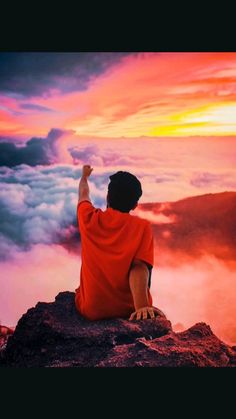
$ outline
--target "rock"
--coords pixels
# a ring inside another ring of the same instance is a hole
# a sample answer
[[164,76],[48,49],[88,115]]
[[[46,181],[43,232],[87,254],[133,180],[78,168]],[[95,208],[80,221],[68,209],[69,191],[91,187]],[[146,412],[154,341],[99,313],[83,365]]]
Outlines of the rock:
[[177,332],[181,332],[185,330],[186,329],[182,323],[177,323],[172,326],[174,331]]
[[35,307],[28,310],[19,321],[13,335],[8,338],[3,361],[6,366],[22,367],[103,367],[166,366],[170,367],[177,366],[236,366],[236,351],[218,339],[212,332],[209,326],[203,323],[199,323],[184,332],[178,333],[173,332],[170,322],[163,316],[147,320],[130,322],[124,319],[112,319],[92,322],[85,319],[77,312],[74,303],[74,292],[64,292],[57,295],[54,303],[38,303]]
[[0,325],[0,365],[4,362],[5,352],[7,344],[7,342],[9,338],[14,332],[14,330],[13,329],[6,326]]
[[162,337],[147,341],[145,338],[137,339],[132,345],[123,345],[119,347],[115,347],[109,358],[101,362],[98,366],[105,367],[132,367],[136,366],[155,367],[217,367],[236,366],[236,352],[217,338],[213,333],[208,325],[204,323],[199,323],[184,332],[178,333],[170,332]]

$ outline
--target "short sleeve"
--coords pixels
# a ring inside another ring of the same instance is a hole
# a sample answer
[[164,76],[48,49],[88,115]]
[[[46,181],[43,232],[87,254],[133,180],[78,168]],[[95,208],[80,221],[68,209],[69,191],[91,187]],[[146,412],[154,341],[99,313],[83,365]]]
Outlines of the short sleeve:
[[141,242],[135,254],[134,258],[142,260],[152,266],[154,265],[154,241],[152,228],[150,223],[148,221],[145,226]]
[[87,200],[83,200],[83,201],[78,202],[77,209],[77,220],[80,231],[82,231],[85,226],[88,225],[91,219],[93,214],[96,210],[94,206],[92,205],[91,201]]

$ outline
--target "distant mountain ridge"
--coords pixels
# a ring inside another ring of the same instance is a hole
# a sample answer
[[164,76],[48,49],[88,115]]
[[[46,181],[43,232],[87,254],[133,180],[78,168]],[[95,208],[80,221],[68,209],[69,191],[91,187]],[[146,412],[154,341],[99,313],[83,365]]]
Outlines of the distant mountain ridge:
[[190,257],[199,257],[204,254],[211,254],[220,259],[234,262],[236,259],[236,192],[211,193],[198,196],[184,198],[175,202],[138,204],[145,218],[145,211],[152,211],[153,214],[162,214],[168,217],[172,216],[175,220],[174,222],[159,224],[151,221],[157,248],[162,252],[167,251],[180,253],[184,253]]

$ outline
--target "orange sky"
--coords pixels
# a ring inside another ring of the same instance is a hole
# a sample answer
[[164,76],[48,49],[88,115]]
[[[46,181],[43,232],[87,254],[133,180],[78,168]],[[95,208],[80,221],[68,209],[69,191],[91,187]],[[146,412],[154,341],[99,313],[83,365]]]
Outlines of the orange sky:
[[27,104],[50,108],[48,112],[36,109],[22,109],[21,105],[26,100],[17,96],[0,93],[0,136],[25,136],[46,135],[51,128],[73,129],[80,136],[112,137],[167,136],[199,136],[236,135],[236,53],[186,53],[142,53],[125,57],[120,61],[110,66],[101,74],[91,77],[86,89],[62,93],[60,86],[63,82],[63,78],[58,79],[58,88],[54,87],[41,96],[32,96],[27,98]]
[[[63,76],[53,75],[50,84],[47,79],[44,85],[27,93],[14,91],[22,80],[13,77],[12,88],[1,89],[0,76],[0,141],[7,137],[7,142],[17,139],[28,140],[32,137],[43,137],[34,149],[28,142],[24,147],[5,147],[5,154],[9,153],[9,166],[4,162],[1,177],[0,197],[6,209],[6,227],[2,221],[1,245],[6,255],[13,258],[1,261],[0,320],[10,326],[16,323],[23,312],[39,301],[52,301],[58,291],[69,289],[73,291],[78,285],[80,259],[53,241],[54,233],[71,227],[74,217],[77,199],[78,181],[82,164],[90,163],[95,168],[89,182],[92,200],[95,206],[105,209],[108,177],[113,171],[126,170],[133,172],[140,179],[143,189],[141,203],[173,201],[190,196],[236,190],[236,167],[235,146],[236,124],[236,53],[182,53],[141,53],[124,56],[118,61],[114,60],[102,71],[89,74],[88,83],[81,88],[74,83],[72,89],[62,88],[72,76],[69,69]],[[207,256],[191,265],[187,263],[177,269],[163,266],[153,272],[153,289],[154,303],[166,312],[172,322],[183,322],[187,327],[198,321],[209,321],[222,338],[227,325],[217,329],[218,325],[233,318],[235,303],[235,275],[224,263]],[[168,227],[176,219],[148,211],[144,216],[154,224],[164,223]],[[30,163],[37,150],[44,151],[44,145],[54,159],[52,164],[41,161],[37,164]],[[32,72],[26,78],[32,86],[42,84],[42,79]],[[221,311],[224,315],[215,321],[215,311],[210,313],[211,307],[220,307],[224,295],[225,302]],[[52,128],[67,130],[53,142],[50,136]],[[25,159],[15,168],[13,162],[21,150]],[[19,246],[21,240],[30,244],[29,251]],[[167,241],[170,234],[167,227],[164,232]],[[12,231],[18,240],[12,241]],[[194,294],[194,302],[188,297]]]

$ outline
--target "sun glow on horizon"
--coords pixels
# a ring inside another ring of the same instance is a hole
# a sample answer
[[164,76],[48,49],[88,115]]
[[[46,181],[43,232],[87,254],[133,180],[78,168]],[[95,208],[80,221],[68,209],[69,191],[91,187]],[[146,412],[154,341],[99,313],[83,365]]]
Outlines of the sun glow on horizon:
[[153,128],[148,134],[152,136],[193,136],[197,135],[206,136],[215,136],[236,135],[236,102],[224,103],[220,102],[208,105],[205,105],[195,109],[168,116],[168,123]]
[[[27,91],[27,96],[12,94],[12,90],[0,90],[0,136],[26,136],[45,135],[53,128],[76,131],[79,136],[93,136],[107,138],[152,136],[156,137],[179,136],[213,136],[236,135],[236,53],[183,53],[149,53],[131,54],[125,57],[119,62],[114,62],[101,73],[91,75],[88,68],[82,78],[89,78],[86,87],[82,89],[80,85],[80,76],[70,72],[70,67],[58,78],[56,72],[47,79],[45,73],[42,80],[37,78],[32,71],[32,93]],[[62,90],[69,81],[73,84],[73,90]],[[18,85],[12,80],[12,87],[8,84],[13,89],[25,82],[21,78]],[[78,66],[82,64],[78,60]]]

